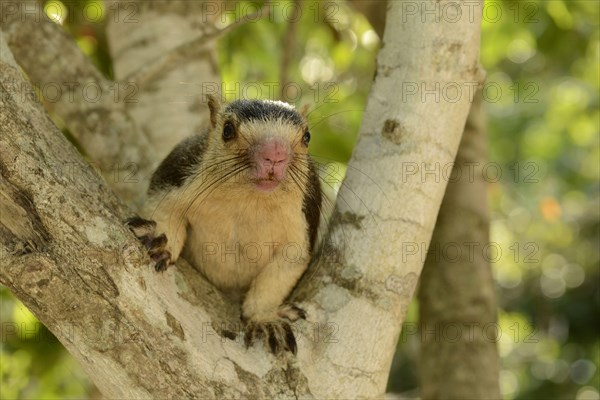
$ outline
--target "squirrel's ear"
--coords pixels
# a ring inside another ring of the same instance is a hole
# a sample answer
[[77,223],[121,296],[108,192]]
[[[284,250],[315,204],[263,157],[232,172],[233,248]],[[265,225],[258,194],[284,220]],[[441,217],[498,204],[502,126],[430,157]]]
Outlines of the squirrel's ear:
[[216,127],[218,114],[220,113],[221,109],[221,102],[217,95],[208,94],[207,96],[209,111],[210,109],[210,120],[213,128]]
[[300,109],[300,113],[302,117],[306,118],[308,114],[310,106],[310,105],[311,104],[307,103],[303,105],[302,105]]

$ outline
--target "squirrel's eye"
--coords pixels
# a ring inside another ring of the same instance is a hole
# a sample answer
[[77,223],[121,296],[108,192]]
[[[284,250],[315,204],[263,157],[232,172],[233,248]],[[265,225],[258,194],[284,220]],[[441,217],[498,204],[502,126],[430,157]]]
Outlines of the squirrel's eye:
[[304,145],[308,145],[308,144],[310,141],[311,136],[309,131],[306,131],[303,136],[302,140],[304,144]]
[[223,129],[223,133],[222,134],[223,140],[228,141],[235,138],[236,134],[235,128],[232,123],[228,122],[224,125]]

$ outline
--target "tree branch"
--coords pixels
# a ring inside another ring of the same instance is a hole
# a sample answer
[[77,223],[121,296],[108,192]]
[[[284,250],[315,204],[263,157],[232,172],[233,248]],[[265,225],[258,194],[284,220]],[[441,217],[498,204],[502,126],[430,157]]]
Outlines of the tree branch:
[[[494,284],[490,265],[483,250],[489,241],[489,217],[487,193],[487,185],[482,171],[486,161],[485,121],[481,94],[479,90],[471,109],[461,142],[452,175],[457,178],[449,182],[436,224],[431,244],[432,252],[428,253],[419,290],[419,305],[421,329],[425,332],[436,332],[436,335],[426,335],[421,347],[420,366],[422,397],[429,399],[451,399],[468,398],[497,399],[501,398],[498,382],[499,363],[495,337],[485,329],[497,322],[497,309]],[[458,257],[448,256],[441,250],[450,244],[458,249]],[[449,332],[446,338],[443,332]]]
[[259,17],[268,16],[271,8],[271,1],[266,1],[262,8],[235,21],[222,28],[217,28],[211,24],[207,24],[208,28],[202,34],[195,38],[179,45],[165,54],[162,54],[147,64],[144,65],[138,70],[129,74],[125,80],[131,80],[137,82],[141,85],[145,85],[149,83],[158,76],[173,69],[178,64],[195,56],[211,53],[207,49],[207,45],[212,43],[227,33],[244,24],[250,21],[254,21]]
[[423,264],[421,257],[405,258],[407,246],[429,243],[438,210],[444,194],[445,182],[433,179],[423,180],[421,174],[408,174],[409,168],[451,163],[455,157],[472,99],[465,94],[454,102],[440,101],[435,96],[405,95],[408,83],[412,87],[477,84],[481,82],[482,76],[478,63],[480,20],[463,18],[457,22],[421,22],[421,16],[405,14],[402,2],[390,2],[382,48],[378,56],[377,73],[367,104],[359,138],[350,162],[346,178],[339,193],[330,233],[331,246],[320,269],[307,277],[299,291],[299,297],[317,303],[319,318],[339,328],[339,343],[312,353],[314,362],[305,369],[309,382],[318,382],[322,370],[329,370],[330,381],[345,382],[326,392],[332,397],[346,398],[382,395],[385,389],[391,362],[402,323]]
[[[239,307],[229,302],[184,261],[163,274],[156,274],[148,264],[149,260],[138,242],[121,222],[133,213],[113,194],[52,123],[40,105],[29,98],[16,95],[10,88],[22,85],[31,88],[21,75],[4,40],[0,38],[2,53],[0,60],[0,86],[3,92],[0,122],[5,129],[0,140],[2,151],[0,160],[2,211],[0,222],[1,255],[0,260],[0,282],[8,287],[57,337],[81,364],[105,396],[115,398],[239,397],[243,394],[255,398],[278,394],[260,384],[262,378],[287,382],[287,374],[296,368],[274,368],[266,352],[243,350],[243,344],[218,335],[214,330],[226,325],[231,329],[239,323]],[[82,174],[70,173],[79,170]]]
[[349,0],[349,2],[354,9],[365,15],[369,22],[380,38],[383,37],[385,26],[387,4],[387,0]]
[[[339,197],[328,246],[322,261],[305,276],[295,294],[309,314],[308,320],[295,323],[299,352],[296,358],[288,354],[276,359],[259,346],[247,349],[227,331],[239,332],[239,306],[225,299],[184,262],[160,275],[150,269],[139,245],[121,224],[130,213],[90,169],[51,123],[39,105],[6,89],[18,85],[28,85],[3,51],[0,62],[0,84],[5,92],[0,120],[7,132],[1,139],[2,195],[18,217],[2,213],[0,235],[2,246],[0,281],[9,287],[53,332],[81,363],[105,396],[115,398],[245,397],[256,398],[290,397],[345,398],[381,396],[385,389],[389,367],[404,315],[422,266],[421,259],[401,263],[402,244],[429,241],[445,184],[405,178],[402,167],[408,163],[450,162],[454,159],[471,99],[465,97],[452,104],[419,98],[401,99],[403,82],[457,82],[478,80],[479,20],[450,23],[421,23],[419,18],[404,18],[401,2],[392,2],[376,77],[365,114],[360,137]],[[123,39],[117,52],[117,75],[130,71],[153,55],[135,49],[135,44]],[[145,16],[157,24],[137,35],[150,39],[161,30],[154,2]],[[86,182],[60,171],[64,163],[85,172]],[[14,227],[30,225],[37,235],[26,235]],[[156,40],[157,51],[174,44]],[[127,32],[130,27],[117,27],[111,35]],[[171,24],[181,17],[168,15]],[[160,108],[155,103],[144,112]]]
[[[297,52],[296,38],[298,20],[289,20],[287,23],[286,29],[283,40],[282,54],[280,58],[280,84],[281,90],[279,94],[279,98],[284,99],[286,94],[284,92],[289,82],[289,71],[290,65]],[[303,4],[298,0],[294,0],[295,7],[300,10]]]
[[[205,98],[205,94],[219,91],[221,86],[215,55],[216,42],[211,35],[214,31],[213,21],[214,15],[208,15],[207,9],[217,3],[198,0],[194,1],[140,1],[114,2],[112,8],[116,15],[107,22],[107,36],[116,79],[124,83],[132,77],[138,91],[136,102],[127,104],[128,110],[136,126],[153,147],[152,167],[145,171],[138,171],[134,178],[147,184],[153,171],[174,147],[186,137],[202,132],[208,121],[208,109]],[[197,41],[203,42],[200,46]]]
[[[143,176],[149,176],[156,154],[127,110],[128,93],[136,90],[134,83],[117,83],[106,79],[80,50],[72,38],[58,25],[41,15],[41,7],[38,2],[23,1],[14,4],[16,10],[8,9],[2,18],[1,26],[16,60],[24,69],[33,83],[37,86],[80,145],[103,174],[106,179],[122,198],[132,201],[141,200],[140,195],[145,192],[147,181],[118,179],[128,174],[127,168],[134,168]],[[22,97],[31,94],[22,88],[14,88]],[[27,10],[36,10],[36,15],[27,14]]]

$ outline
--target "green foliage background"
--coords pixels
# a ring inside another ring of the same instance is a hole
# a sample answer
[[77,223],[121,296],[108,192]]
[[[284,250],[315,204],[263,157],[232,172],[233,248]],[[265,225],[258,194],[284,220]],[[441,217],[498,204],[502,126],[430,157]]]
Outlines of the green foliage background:
[[[490,253],[499,299],[499,348],[502,359],[501,386],[505,399],[599,399],[600,373],[599,205],[600,148],[599,143],[600,16],[598,1],[495,1],[486,3],[482,33],[481,60],[489,75],[484,90],[488,117],[490,166],[486,171],[492,212],[491,241],[498,252]],[[329,2],[302,1],[302,16],[292,29],[278,12],[268,19],[245,24],[220,40],[218,61],[226,88],[263,88],[246,92],[250,96],[268,97],[268,89],[282,79],[281,58],[289,56],[287,74],[288,90],[282,98],[298,105],[309,104],[312,136],[311,150],[319,162],[333,166],[336,174],[342,174],[355,142],[375,66],[375,58],[380,42],[364,16],[355,12],[343,1]],[[36,399],[97,397],[97,393],[81,370],[56,339],[4,288],[0,288],[2,335],[0,345],[0,395],[1,399],[26,398]],[[92,21],[76,17],[63,24],[82,48],[109,77],[112,73],[104,34],[105,18]],[[419,334],[401,335],[389,382],[389,390],[411,394],[417,388],[416,357],[420,341]],[[418,324],[418,303],[412,304],[406,324]],[[91,3],[104,7],[102,2],[78,1],[79,8]],[[282,45],[289,34],[291,45]],[[254,9],[240,6],[238,12]],[[440,18],[449,17],[440,10]]]

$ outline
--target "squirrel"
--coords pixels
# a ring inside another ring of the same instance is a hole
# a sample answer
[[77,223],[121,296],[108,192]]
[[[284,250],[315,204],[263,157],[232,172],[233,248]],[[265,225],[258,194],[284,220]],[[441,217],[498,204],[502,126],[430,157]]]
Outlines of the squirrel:
[[246,346],[251,346],[256,339],[262,338],[274,354],[284,350],[296,354],[297,344],[289,323],[306,317],[304,310],[285,301],[307,268],[315,250],[321,213],[322,193],[316,165],[308,154],[308,147],[311,137],[305,115],[288,103],[268,100],[237,100],[223,106],[218,98],[209,95],[210,127],[202,134],[189,137],[176,146],[162,162],[152,176],[142,215],[147,218],[135,217],[127,221],[128,226],[147,248],[157,271],[163,271],[180,257],[187,260],[221,291],[243,297],[241,316],[246,325],[244,339]]

